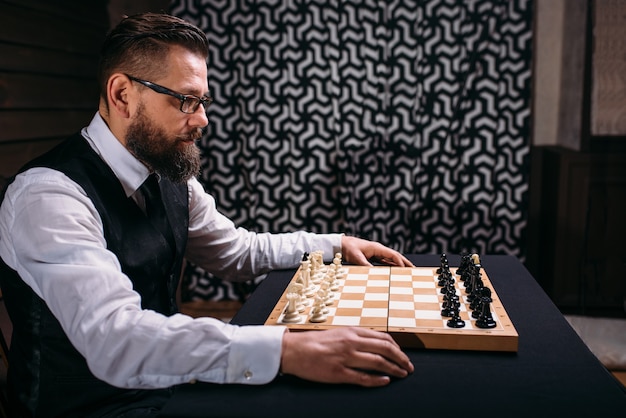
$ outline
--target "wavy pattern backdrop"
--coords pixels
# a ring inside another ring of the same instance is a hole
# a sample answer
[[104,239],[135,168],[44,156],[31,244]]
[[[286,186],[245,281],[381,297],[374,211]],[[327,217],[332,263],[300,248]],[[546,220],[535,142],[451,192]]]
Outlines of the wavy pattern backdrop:
[[[288,231],[303,229],[319,232],[343,232],[377,240],[406,253],[474,252],[512,254],[524,259],[529,174],[532,0],[319,1],[315,0],[225,0],[221,1],[174,0],[169,11],[198,25],[206,32],[210,42],[209,84],[216,101],[210,111],[210,129],[200,144],[205,154],[202,182],[216,198],[220,209],[238,224],[256,231]],[[243,299],[255,284],[227,285],[193,265],[186,272],[187,298]]]

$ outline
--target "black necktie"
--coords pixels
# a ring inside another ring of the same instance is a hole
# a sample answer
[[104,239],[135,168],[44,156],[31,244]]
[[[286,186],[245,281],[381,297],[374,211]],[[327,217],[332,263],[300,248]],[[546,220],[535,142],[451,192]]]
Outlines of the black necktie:
[[166,211],[162,199],[157,177],[156,174],[151,174],[141,186],[140,190],[143,195],[145,200],[147,217],[155,228],[164,236],[172,248],[173,250],[175,247],[172,230],[168,220]]

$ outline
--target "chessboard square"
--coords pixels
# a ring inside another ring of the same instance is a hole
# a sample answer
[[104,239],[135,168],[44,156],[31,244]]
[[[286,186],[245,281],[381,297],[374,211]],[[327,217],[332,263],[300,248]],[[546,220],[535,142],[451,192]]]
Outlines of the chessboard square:
[[439,299],[437,295],[431,294],[417,294],[412,296],[412,300],[417,303],[439,303]]
[[362,293],[350,293],[343,292],[339,295],[338,299],[345,300],[363,300],[364,298],[364,294]]
[[412,273],[413,268],[411,267],[401,267],[395,266],[390,268],[390,272],[397,275],[406,275],[410,276]]
[[414,310],[417,311],[432,311],[440,313],[441,311],[441,305],[438,303],[414,303]]
[[410,288],[396,287],[392,287],[389,289],[389,293],[392,294],[412,294],[412,289]]
[[368,277],[368,275],[366,274],[348,273],[345,278],[346,281],[367,281]]
[[410,282],[412,281],[412,277],[411,275],[401,274],[391,274],[390,279],[391,282]]
[[410,280],[406,281],[399,281],[395,280],[397,281],[390,281],[390,287],[403,287],[412,288],[412,283]]
[[390,301],[411,302],[413,302],[414,296],[411,294],[391,294],[389,298]]
[[414,318],[399,317],[390,317],[388,321],[388,326],[391,327],[397,327],[412,328],[416,326],[416,323]]
[[389,304],[389,309],[392,310],[414,310],[414,308],[415,304],[413,302],[409,301],[390,301]]
[[389,288],[387,287],[376,287],[368,286],[365,291],[366,295],[368,293],[378,293],[389,294]]
[[429,310],[417,310],[413,313],[415,313],[414,317],[417,319],[441,319],[441,314],[440,310],[433,310],[427,309]]
[[412,287],[416,289],[420,289],[418,288],[425,289],[431,289],[435,287],[434,282],[435,281],[413,281],[412,283]]
[[358,324],[362,327],[375,327],[383,329],[386,329],[387,323],[387,317],[386,315],[383,317],[362,317],[360,323]]
[[371,267],[372,266],[352,265],[350,266],[343,266],[343,267],[348,269],[351,272],[359,273],[363,274],[367,274],[369,271]]
[[369,276],[375,276],[375,275],[388,277],[390,274],[391,270],[389,266],[373,266],[375,267],[370,267],[368,273]]
[[363,301],[363,308],[375,308],[377,309],[382,308],[387,309],[388,307],[388,303],[390,303],[386,300],[382,300],[384,301]]
[[347,300],[349,299],[342,299],[337,302],[337,308],[362,308],[363,306],[363,300],[359,299]]
[[338,317],[351,316],[355,316],[360,317],[362,313],[362,308],[340,308],[338,307],[335,311],[334,315]]
[[386,301],[390,298],[389,297],[388,293],[384,292],[386,293],[367,293],[362,296],[364,296],[364,300],[369,301]]
[[433,268],[413,268],[412,271],[412,275],[415,276],[426,276],[431,277],[435,274]]
[[351,326],[359,326],[361,320],[360,316],[335,316],[334,318],[333,316],[331,323],[332,325]]
[[387,289],[389,286],[389,281],[387,280],[371,280],[371,279],[367,281],[367,287],[370,288],[380,288]]
[[366,286],[368,281],[366,280],[354,279],[350,279],[348,280],[344,280],[343,284],[344,288],[346,286]]
[[387,318],[388,314],[388,309],[386,308],[363,308],[362,311],[362,316],[365,317]]
[[412,292],[413,294],[418,295],[435,295],[435,297],[437,293],[435,289],[433,288],[414,288]]
[[344,294],[349,293],[357,293],[361,294],[365,293],[366,289],[366,287],[364,286],[344,286],[342,290],[343,295]]
[[414,312],[413,310],[395,309],[389,309],[389,318],[415,318]]

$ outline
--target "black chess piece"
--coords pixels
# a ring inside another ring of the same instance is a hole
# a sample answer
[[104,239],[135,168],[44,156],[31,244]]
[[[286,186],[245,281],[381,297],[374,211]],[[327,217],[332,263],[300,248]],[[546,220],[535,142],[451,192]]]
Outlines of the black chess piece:
[[441,315],[444,317],[453,317],[455,311],[457,313],[460,307],[460,303],[458,295],[454,294],[444,296],[444,301],[442,306]]
[[470,310],[472,310],[472,317],[476,320],[479,316],[482,305],[482,298],[480,297],[474,297],[469,306]]
[[491,291],[488,287],[483,287],[481,291],[481,304],[480,314],[476,322],[476,326],[480,328],[492,328],[496,327],[496,323],[492,316],[490,307],[492,300],[491,295]]
[[484,283],[480,271],[480,264],[476,264],[478,265],[474,265],[474,272],[472,280],[472,286],[470,294],[467,299],[470,303],[475,301],[475,299],[480,299],[482,290],[484,287]]
[[448,327],[453,328],[461,328],[465,327],[465,322],[460,316],[459,310],[455,310],[457,311],[454,311],[452,316],[446,323]]
[[445,299],[447,295],[455,294],[456,292],[454,286],[450,287],[450,286],[447,282],[440,290],[440,294],[444,296],[444,300]]
[[451,280],[453,280],[452,276],[450,272],[444,270],[439,274],[438,279],[438,285],[439,287],[443,287],[447,285]]
[[455,272],[459,277],[461,281],[464,281],[467,277],[468,276],[463,273],[467,273],[467,268],[469,265],[471,261],[470,256],[469,254],[462,254],[461,257],[459,266]]
[[466,294],[471,295],[474,288],[474,284],[476,275],[476,271],[473,267],[469,267],[465,272],[465,276],[466,276],[464,281],[465,291]]
[[448,265],[448,261],[447,257],[445,253],[442,253],[440,257],[440,266],[437,270],[436,273],[439,274],[446,270],[446,265]]

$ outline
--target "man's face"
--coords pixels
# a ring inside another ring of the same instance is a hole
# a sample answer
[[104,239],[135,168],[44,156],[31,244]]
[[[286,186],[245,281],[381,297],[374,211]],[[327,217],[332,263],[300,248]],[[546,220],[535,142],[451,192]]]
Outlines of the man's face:
[[[202,135],[202,130],[208,123],[203,104],[194,112],[190,114],[181,112],[181,101],[175,97],[144,88],[125,136],[126,148],[149,168],[175,182],[183,182],[199,174],[200,166],[200,152],[195,143]],[[167,75],[159,80],[148,80],[184,95],[194,95],[200,97],[208,95],[206,64],[202,58],[179,47],[173,47],[168,55]]]
[[142,102],[137,111],[136,116],[126,132],[126,145],[130,152],[152,170],[174,182],[180,183],[198,175],[200,170],[200,152],[194,141],[200,138],[202,133],[200,128],[191,131],[180,135],[170,134],[156,122],[151,120],[146,114],[145,106]]

